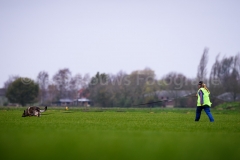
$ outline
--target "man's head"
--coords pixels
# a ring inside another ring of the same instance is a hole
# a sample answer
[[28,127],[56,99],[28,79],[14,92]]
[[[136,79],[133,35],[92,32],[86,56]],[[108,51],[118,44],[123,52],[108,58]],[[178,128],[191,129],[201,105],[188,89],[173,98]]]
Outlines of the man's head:
[[203,85],[203,81],[199,81],[198,86],[200,89]]

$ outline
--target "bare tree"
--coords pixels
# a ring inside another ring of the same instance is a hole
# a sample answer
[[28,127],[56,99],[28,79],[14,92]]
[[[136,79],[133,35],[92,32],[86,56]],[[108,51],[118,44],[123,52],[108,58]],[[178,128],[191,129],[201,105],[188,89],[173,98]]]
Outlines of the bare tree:
[[230,89],[232,92],[233,100],[236,100],[237,98],[237,96],[240,92],[240,53],[239,53],[234,57],[233,68],[231,75],[231,79],[232,83],[230,84],[233,84],[231,89]]
[[129,75],[122,71],[121,71],[114,75],[109,75],[110,79],[109,89],[108,89],[110,93],[110,97],[112,102],[112,106],[114,106],[129,107],[131,104],[130,91],[131,91],[129,86],[131,85],[130,81],[128,81],[128,77]]
[[172,72],[171,72],[162,78],[166,87],[169,96],[171,96],[174,100],[174,106],[183,106],[187,103],[182,101],[184,100],[180,99],[182,93],[180,92],[183,92],[183,94],[191,94],[191,87],[189,87],[188,81],[189,81],[186,76],[180,73]]
[[234,58],[234,68],[238,74],[237,80],[240,81],[240,53],[238,53]]
[[58,96],[58,90],[56,85],[54,84],[49,84],[48,86],[48,90],[47,88],[48,92],[47,100],[50,104],[51,103],[55,101],[58,101],[59,97]]
[[82,78],[80,82],[82,88],[87,88],[88,85],[90,81],[90,75],[89,74],[85,74]]
[[[220,61],[219,59],[218,61],[219,55],[217,56],[216,61],[213,66],[211,72],[210,78],[211,90],[213,90],[217,96],[218,93],[218,95],[224,92],[227,92],[231,94],[232,95],[231,98],[234,102],[235,101],[237,97],[237,95],[240,91],[239,89],[240,87],[240,82],[239,64],[240,58],[239,54],[234,57],[233,56],[229,57],[222,57],[224,58]],[[217,84],[216,82],[217,79]]]
[[209,88],[211,93],[210,95],[212,104],[214,105],[212,106],[216,106],[219,103],[217,98],[216,97],[224,92],[224,88],[222,82],[220,81],[219,74],[221,66],[221,63],[219,59],[220,55],[219,53],[216,57],[215,62],[212,67],[211,69],[209,81]]
[[183,90],[188,88],[187,79],[187,77],[181,73],[171,72],[169,73],[165,76],[163,77],[164,83],[165,84],[167,89],[170,90]]
[[206,48],[204,50],[199,64],[198,67],[197,77],[200,82],[200,80],[206,82],[207,82],[207,68],[206,68],[208,61],[208,50],[210,49]]
[[61,69],[53,76],[53,80],[55,83],[57,87],[59,92],[58,95],[59,98],[65,98],[69,97],[68,92],[69,85],[71,78],[71,73],[69,69],[65,68],[66,69]]
[[130,85],[128,86],[130,90],[131,104],[136,104],[145,103],[153,100],[158,97],[157,96],[153,94],[154,95],[150,97],[146,97],[146,94],[153,93],[159,89],[152,86],[157,86],[157,82],[155,73],[152,69],[148,68],[146,68],[142,70],[133,71],[129,76]]
[[98,73],[93,77],[92,78],[90,83],[87,89],[90,95],[91,100],[92,100],[97,104],[103,107],[105,106],[112,107],[110,106],[128,107],[134,104],[144,103],[145,102],[149,100],[150,99],[145,97],[146,92],[153,92],[157,90],[157,89],[158,88],[154,87],[154,82],[156,86],[157,85],[154,72],[153,70],[147,68],[143,70],[138,70],[133,72],[129,75],[121,71],[115,75],[103,74]]
[[101,73],[97,72],[97,74],[93,77],[92,78],[87,90],[89,91],[90,95],[90,99],[94,101],[94,103],[95,103],[100,106],[103,107],[109,106],[110,98],[110,92],[108,90],[109,87],[107,86],[109,83],[108,75],[104,73]]
[[40,102],[41,104],[45,104],[47,95],[47,91],[49,80],[49,76],[47,72],[43,71],[39,72],[39,73],[37,77],[37,82],[39,86],[40,90],[40,92],[39,96]]
[[69,98],[70,98],[74,99],[79,98],[77,92],[78,94],[78,92],[80,89],[81,88],[83,79],[81,75],[79,74],[75,75],[77,76],[72,77],[69,83]]

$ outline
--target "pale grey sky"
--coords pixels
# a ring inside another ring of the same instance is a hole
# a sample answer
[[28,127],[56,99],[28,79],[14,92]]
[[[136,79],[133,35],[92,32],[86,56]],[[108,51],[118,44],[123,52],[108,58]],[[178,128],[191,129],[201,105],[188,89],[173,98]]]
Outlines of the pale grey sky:
[[12,75],[17,75],[30,78],[35,79],[40,71],[47,71],[51,77],[60,69],[69,68],[73,75],[79,73],[83,74],[88,73],[92,76],[96,74],[97,71],[115,74],[121,70],[130,73],[135,70],[139,70],[148,67],[155,71],[156,75],[160,78],[168,73],[172,71],[180,72],[190,78],[196,77],[197,72],[197,68],[202,54],[205,47],[209,47],[209,53],[208,74],[218,52],[226,56],[233,56],[240,52],[240,0],[234,0],[122,0],[7,0],[0,0],[0,87],[2,87],[4,82]]

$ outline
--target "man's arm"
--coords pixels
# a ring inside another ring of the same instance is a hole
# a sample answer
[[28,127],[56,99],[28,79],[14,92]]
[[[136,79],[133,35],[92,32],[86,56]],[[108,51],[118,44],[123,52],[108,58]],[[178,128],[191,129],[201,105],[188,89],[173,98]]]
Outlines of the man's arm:
[[203,98],[204,92],[203,94],[202,90],[199,90],[198,95],[199,93],[201,106],[204,104],[204,96]]

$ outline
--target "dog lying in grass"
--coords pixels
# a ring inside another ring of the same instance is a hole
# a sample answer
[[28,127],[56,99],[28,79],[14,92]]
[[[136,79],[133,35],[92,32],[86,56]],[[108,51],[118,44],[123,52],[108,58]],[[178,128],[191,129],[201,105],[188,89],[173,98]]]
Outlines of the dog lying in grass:
[[29,107],[25,110],[24,111],[22,115],[22,117],[32,116],[36,116],[40,117],[41,113],[46,111],[47,110],[47,106],[45,106],[44,110],[42,110],[38,107],[34,106],[30,107]]

